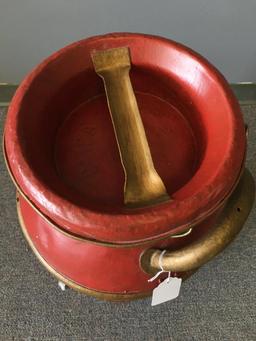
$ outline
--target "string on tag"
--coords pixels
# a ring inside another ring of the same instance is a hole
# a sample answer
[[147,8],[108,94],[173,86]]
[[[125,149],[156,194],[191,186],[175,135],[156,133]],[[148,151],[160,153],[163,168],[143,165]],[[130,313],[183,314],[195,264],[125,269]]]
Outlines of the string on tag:
[[169,283],[171,275],[171,272],[169,270],[168,275],[167,283]]
[[171,274],[171,272],[163,269],[162,261],[163,257],[163,256],[167,250],[163,250],[160,255],[159,258],[159,266],[161,270],[156,273],[156,275],[155,275],[147,281],[150,282],[151,282],[155,280],[161,273],[168,272],[168,282],[169,282]]

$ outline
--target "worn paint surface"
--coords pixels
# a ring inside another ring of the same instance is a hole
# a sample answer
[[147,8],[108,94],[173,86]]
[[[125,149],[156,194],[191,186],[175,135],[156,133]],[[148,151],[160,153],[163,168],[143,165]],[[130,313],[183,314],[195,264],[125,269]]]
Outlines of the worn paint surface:
[[[78,235],[102,241],[121,244],[148,241],[148,246],[152,246],[155,239],[182,231],[192,224],[198,224],[193,233],[184,242],[191,242],[195,235],[199,236],[211,226],[214,213],[225,198],[234,189],[244,161],[246,142],[243,120],[238,103],[225,80],[217,70],[195,52],[175,42],[154,36],[120,33],[90,38],[75,43],[55,53],[33,70],[24,80],[17,91],[9,108],[5,129],[5,147],[10,171],[21,190],[40,211],[64,229]],[[124,177],[102,83],[94,71],[90,55],[93,50],[105,49],[129,45],[132,60],[131,78],[155,166],[173,200],[151,207],[133,210],[124,208],[123,193]],[[21,210],[30,236],[39,252],[56,270],[81,284],[99,290],[114,292],[130,292],[147,291],[153,287],[146,282],[147,276],[139,268],[139,256],[146,246],[130,248],[112,248],[82,243],[57,232],[22,199]],[[181,242],[169,239],[153,246],[178,248]],[[123,282],[123,268],[128,278]]]

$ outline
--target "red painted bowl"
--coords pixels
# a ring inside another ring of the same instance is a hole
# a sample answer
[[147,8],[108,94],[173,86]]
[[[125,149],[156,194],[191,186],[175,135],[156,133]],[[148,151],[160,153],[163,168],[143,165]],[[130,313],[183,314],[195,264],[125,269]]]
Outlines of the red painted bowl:
[[[211,218],[223,204],[235,187],[241,173],[245,156],[246,142],[243,119],[238,104],[225,79],[207,60],[181,44],[159,37],[139,34],[119,33],[89,38],[72,44],[53,54],[39,65],[25,78],[16,93],[9,108],[5,129],[5,148],[8,165],[20,192],[40,217],[58,227],[67,237],[71,236],[118,246],[136,243],[151,243],[187,229]],[[130,74],[155,167],[173,200],[155,206],[132,210],[126,209],[123,204],[124,176],[102,82],[94,70],[90,54],[94,50],[113,48],[129,45],[132,65]],[[60,265],[56,264],[57,254],[50,260],[51,238],[58,244],[58,238],[50,235],[57,231],[48,224],[47,240],[48,246],[42,244],[40,252],[58,270]],[[76,279],[76,275],[68,273],[62,263],[60,272],[82,285],[104,291],[104,287]],[[106,291],[123,292],[123,287],[115,290],[110,286]],[[127,288],[132,292],[144,289]],[[41,228],[40,235],[46,234],[46,230]],[[69,248],[67,243],[60,253]],[[205,226],[197,234],[203,233]],[[146,284],[147,290],[153,286]],[[146,278],[144,273],[141,278]]]

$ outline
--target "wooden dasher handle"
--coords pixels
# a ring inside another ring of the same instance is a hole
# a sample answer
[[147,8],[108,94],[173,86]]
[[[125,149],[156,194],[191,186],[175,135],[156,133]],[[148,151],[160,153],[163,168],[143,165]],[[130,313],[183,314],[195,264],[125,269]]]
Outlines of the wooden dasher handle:
[[122,164],[125,172],[124,201],[125,205],[133,207],[139,207],[156,204],[169,199],[166,189],[161,179],[155,170],[140,114],[134,92],[130,81],[129,72],[131,66],[129,50],[126,46],[107,50],[92,52],[92,58],[95,70],[99,76],[103,79],[109,108],[119,149]]

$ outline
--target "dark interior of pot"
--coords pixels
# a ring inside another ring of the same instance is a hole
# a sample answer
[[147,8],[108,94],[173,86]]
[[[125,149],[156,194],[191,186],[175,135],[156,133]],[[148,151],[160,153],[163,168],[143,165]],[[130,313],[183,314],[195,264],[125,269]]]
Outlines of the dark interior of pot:
[[[74,75],[56,89],[51,85],[52,79],[58,77],[58,69],[54,74],[51,69],[48,75],[45,71],[42,77],[37,77],[27,93],[19,117],[19,132],[23,153],[34,173],[49,188],[80,206],[85,206],[102,210],[123,207],[124,172],[122,166],[104,91],[103,83],[91,67],[80,73]],[[199,111],[194,105],[188,94],[180,89],[180,85],[155,69],[149,69],[132,66],[130,75],[156,170],[162,179],[170,196],[190,180],[197,170],[203,157],[207,140]]]

